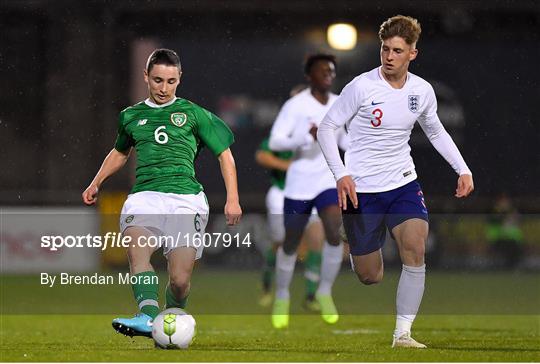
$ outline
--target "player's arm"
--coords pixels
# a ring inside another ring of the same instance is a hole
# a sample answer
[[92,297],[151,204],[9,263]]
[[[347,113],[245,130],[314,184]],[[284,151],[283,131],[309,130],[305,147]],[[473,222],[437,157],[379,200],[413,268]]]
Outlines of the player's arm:
[[346,151],[348,148],[350,139],[345,129],[345,127],[343,127],[338,130],[336,134],[336,138],[338,146],[342,151]]
[[228,148],[219,155],[218,158],[220,165],[222,176],[225,184],[227,196],[226,203],[224,209],[224,211],[228,225],[236,225],[240,220],[242,212],[239,202],[239,198],[235,162],[231,150]]
[[195,132],[201,138],[203,142],[218,158],[222,175],[226,189],[227,197],[224,212],[228,226],[237,224],[240,220],[242,212],[239,202],[239,198],[235,162],[230,147],[234,141],[234,135],[225,122],[218,117],[207,110],[200,108],[196,108],[197,126]]
[[347,196],[350,198],[356,208],[358,204],[355,184],[349,172],[346,169],[340,156],[338,148],[338,143],[336,139],[336,132],[355,116],[359,108],[360,95],[358,86],[354,80],[343,89],[340,96],[334,103],[326,115],[319,126],[317,134],[317,139],[328,165],[334,176],[337,182],[337,189],[339,206],[343,209],[347,209]]
[[455,197],[459,198],[466,197],[474,190],[474,184],[471,170],[469,169],[456,145],[440,121],[437,114],[437,103],[434,91],[431,87],[427,97],[428,104],[425,111],[420,117],[418,121],[424,132],[434,147],[439,153],[452,167],[459,176],[456,190]]
[[129,157],[131,151],[131,147],[124,152],[121,152],[113,148],[105,158],[101,166],[96,175],[90,184],[82,194],[83,202],[87,205],[93,205],[97,200],[97,196],[99,189],[104,181],[123,167],[126,163]]
[[274,169],[282,171],[286,171],[290,165],[291,161],[288,159],[282,159],[278,157],[271,152],[263,150],[257,150],[255,157],[256,162],[261,166],[267,169]]
[[298,123],[295,117],[294,106],[289,100],[284,104],[277,117],[273,125],[270,133],[269,146],[272,151],[291,151],[308,144],[313,143],[314,138],[310,133],[311,125],[300,123]]

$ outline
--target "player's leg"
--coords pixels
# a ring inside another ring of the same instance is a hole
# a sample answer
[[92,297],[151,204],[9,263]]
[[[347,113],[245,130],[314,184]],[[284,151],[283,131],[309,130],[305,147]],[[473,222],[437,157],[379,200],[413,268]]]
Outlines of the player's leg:
[[396,305],[397,312],[393,343],[393,347],[402,347],[425,348],[425,345],[419,343],[411,338],[411,328],[419,308],[423,296],[426,272],[424,259],[426,242],[428,234],[428,221],[427,210],[424,203],[422,192],[418,183],[414,182],[400,188],[399,194],[391,206],[390,213],[387,217],[387,224],[396,240],[402,263],[402,270],[397,290]]
[[183,309],[186,307],[190,289],[190,282],[195,261],[201,257],[204,246],[203,239],[208,219],[209,207],[204,192],[194,195],[173,195],[167,196],[167,205],[170,213],[167,217],[165,228],[167,236],[175,238],[164,242],[163,253],[167,260],[167,265],[169,280],[166,290],[166,309],[175,307]]
[[425,345],[419,343],[410,337],[411,328],[419,308],[423,296],[425,281],[425,273],[426,271],[424,262],[425,242],[427,238],[428,230],[428,224],[425,220],[417,219],[410,219],[393,228],[392,231],[397,243],[403,265],[401,274],[397,289],[396,306],[397,312],[393,346],[425,348]]
[[151,321],[156,317],[159,312],[158,295],[159,289],[159,285],[156,273],[150,263],[151,254],[157,249],[155,247],[143,246],[137,242],[148,241],[148,238],[156,236],[148,228],[139,226],[129,226],[124,231],[123,235],[131,237],[132,244],[127,250],[128,259],[130,267],[130,273],[132,277],[138,277],[132,285],[133,293],[139,308],[139,313],[132,318],[115,318],[112,323],[113,327],[116,331],[128,336],[151,336]]
[[151,254],[160,247],[151,239],[161,234],[163,215],[158,215],[162,210],[162,206],[155,192],[140,192],[129,196],[122,209],[120,223],[120,229],[124,236],[130,236],[132,244],[127,250],[131,276],[136,278],[132,287],[133,293],[139,307],[139,313],[132,318],[117,318],[113,320],[112,327],[119,332],[129,336],[151,336],[151,322],[159,312],[158,295],[159,286],[157,277],[150,263]]
[[326,240],[323,244],[320,280],[316,295],[317,300],[321,307],[321,315],[324,321],[331,324],[336,323],[340,317],[332,298],[332,287],[341,267],[343,256],[343,249],[340,236],[340,228],[342,224],[342,219],[341,210],[338,205],[336,189],[329,189],[318,195],[314,202],[316,206],[323,224]]
[[272,243],[273,244],[264,251],[264,263],[262,277],[262,287],[263,293],[259,300],[259,304],[262,306],[269,306],[272,302],[272,284],[276,261],[276,252],[278,248],[282,243],[284,239],[285,233],[283,217],[283,206],[284,200],[283,191],[273,185],[268,191],[266,197],[267,217],[269,233]]
[[[128,259],[130,267],[131,276],[138,277],[137,282],[143,282],[148,281],[157,282],[157,276],[150,262],[151,256],[157,247],[149,246],[143,246],[136,243],[130,246],[127,250]],[[139,283],[132,286],[133,292],[139,306],[140,311],[154,318],[159,312],[158,296],[159,284],[155,283],[147,284]],[[124,232],[123,236],[130,236],[133,242],[141,241],[142,236],[145,242],[149,238],[156,236],[149,228],[137,226],[130,226]],[[151,279],[144,279],[146,277]]]
[[276,262],[276,252],[280,244],[276,243],[272,243],[270,247],[266,248],[264,252],[264,259],[262,275],[262,280],[261,284],[262,288],[262,292],[261,296],[258,301],[260,306],[267,307],[272,303],[272,286],[273,278],[275,270]]
[[304,244],[307,248],[307,252],[304,261],[305,272],[304,272],[306,295],[306,297],[303,305],[305,309],[316,312],[320,311],[320,306],[315,297],[320,278],[320,272],[322,253],[322,248],[325,238],[324,229],[321,221],[317,214],[312,214],[310,218],[301,240],[301,245]]
[[272,323],[275,328],[284,328],[288,326],[289,316],[290,297],[289,288],[294,272],[295,265],[297,257],[297,249],[305,227],[308,221],[313,205],[313,201],[306,201],[294,200],[286,198],[284,202],[284,215],[285,237],[283,245],[278,248],[276,256],[276,290],[272,313]]
[[379,283],[383,277],[384,267],[382,255],[382,248],[386,239],[386,227],[384,222],[385,201],[374,193],[357,193],[358,205],[356,209],[348,199],[347,208],[343,213],[343,229],[346,235],[348,242],[352,267],[361,283],[368,285]]
[[197,249],[190,247],[179,247],[169,251],[167,255],[169,281],[166,288],[166,308],[171,308],[175,307],[183,309],[186,307],[190,289],[190,283],[193,269],[196,258]]
[[382,251],[380,248],[375,251],[368,253],[364,255],[351,255],[351,263],[352,267],[358,278],[362,283],[366,285],[370,285],[378,283],[383,280],[384,267],[382,255]]

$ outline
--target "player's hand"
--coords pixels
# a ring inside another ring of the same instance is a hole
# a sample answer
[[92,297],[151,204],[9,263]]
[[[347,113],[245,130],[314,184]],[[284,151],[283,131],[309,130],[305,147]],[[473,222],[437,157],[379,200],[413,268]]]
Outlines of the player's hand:
[[474,185],[472,175],[467,174],[463,174],[458,178],[457,187],[455,195],[455,197],[459,198],[466,197],[474,190]]
[[310,128],[309,133],[311,134],[315,141],[317,141],[317,135],[318,127],[314,125]]
[[92,184],[82,193],[82,198],[83,202],[87,205],[92,205],[96,203],[97,199],[97,195],[99,190],[97,186]]
[[224,213],[226,218],[227,224],[231,226],[239,223],[242,215],[242,210],[238,202],[236,201],[233,202],[227,201],[224,208]]
[[291,164],[292,164],[292,160],[290,159],[288,160],[281,160],[284,162],[282,162],[284,167],[287,167],[283,170],[286,171],[287,171]]
[[337,181],[337,190],[339,206],[342,210],[347,210],[347,195],[352,202],[354,207],[357,208],[358,206],[358,201],[356,191],[356,186],[351,177],[348,175],[341,178]]

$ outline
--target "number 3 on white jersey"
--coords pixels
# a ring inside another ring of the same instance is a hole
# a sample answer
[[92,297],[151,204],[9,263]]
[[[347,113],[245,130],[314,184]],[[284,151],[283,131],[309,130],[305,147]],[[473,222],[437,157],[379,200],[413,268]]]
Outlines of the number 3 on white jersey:
[[161,126],[157,128],[156,128],[154,133],[155,141],[160,144],[166,144],[168,141],[168,136],[165,131],[161,131],[159,130],[166,129],[166,126]]
[[373,127],[377,127],[381,126],[383,113],[381,109],[377,108],[378,109],[373,110],[372,115],[376,116],[375,117],[375,120],[371,120],[371,123]]

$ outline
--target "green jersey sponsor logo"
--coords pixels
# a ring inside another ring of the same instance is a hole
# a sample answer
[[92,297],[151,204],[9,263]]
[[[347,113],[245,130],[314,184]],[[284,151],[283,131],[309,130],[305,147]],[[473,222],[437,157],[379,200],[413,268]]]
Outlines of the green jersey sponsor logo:
[[187,121],[187,115],[184,113],[172,113],[170,117],[171,121],[174,125],[178,127],[182,127]]

